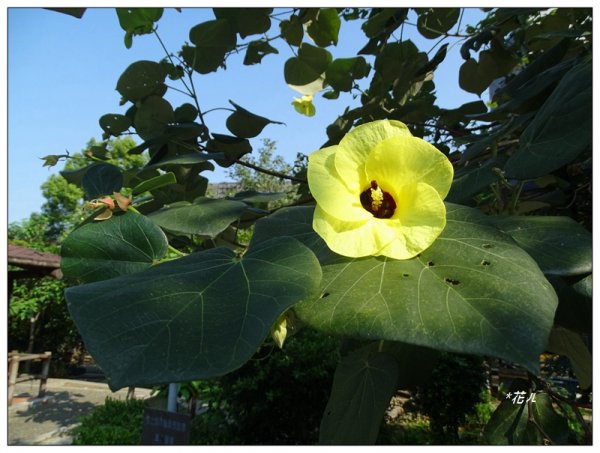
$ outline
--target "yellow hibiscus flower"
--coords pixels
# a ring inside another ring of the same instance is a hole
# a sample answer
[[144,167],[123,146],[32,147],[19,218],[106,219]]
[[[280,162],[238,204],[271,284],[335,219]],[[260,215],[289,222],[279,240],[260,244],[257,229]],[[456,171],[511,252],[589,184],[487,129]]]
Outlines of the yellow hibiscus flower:
[[406,125],[399,121],[389,120],[380,120],[358,126],[348,133],[337,145],[315,151],[309,156],[308,169],[308,181],[311,192],[317,203],[313,220],[313,228],[325,241],[332,251],[349,257],[377,256],[382,255],[397,259],[410,259],[430,246],[444,229],[446,221],[446,210],[443,201],[449,190],[453,179],[453,167],[447,157],[429,143],[412,135]]

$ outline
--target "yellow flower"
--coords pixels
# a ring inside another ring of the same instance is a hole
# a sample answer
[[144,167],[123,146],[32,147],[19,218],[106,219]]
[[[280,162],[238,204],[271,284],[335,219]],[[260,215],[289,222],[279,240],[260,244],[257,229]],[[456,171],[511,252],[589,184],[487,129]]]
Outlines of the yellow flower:
[[309,117],[315,116],[316,109],[312,103],[313,97],[312,95],[304,95],[300,98],[294,98],[292,104],[297,112]]
[[311,192],[317,202],[313,220],[313,228],[325,241],[331,250],[341,255],[352,257],[375,256],[382,255],[397,259],[410,259],[430,246],[444,229],[446,221],[446,212],[443,200],[449,191],[453,176],[453,168],[446,156],[424,140],[412,136],[406,125],[399,121],[389,120],[380,120],[358,126],[347,134],[338,145],[321,149],[309,155],[308,172],[308,181]]

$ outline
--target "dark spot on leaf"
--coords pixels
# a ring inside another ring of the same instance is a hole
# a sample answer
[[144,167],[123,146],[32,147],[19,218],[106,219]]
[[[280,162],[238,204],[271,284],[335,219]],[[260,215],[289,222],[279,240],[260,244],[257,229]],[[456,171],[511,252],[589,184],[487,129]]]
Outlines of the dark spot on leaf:
[[457,280],[449,278],[445,278],[445,281],[450,284],[455,285],[461,284],[459,280]]
[[327,292],[324,292],[321,296],[321,298],[325,298],[329,296],[331,294]]
[[493,248],[493,245],[491,244],[483,244],[482,247],[487,249],[492,248]]
[[484,266],[489,266],[491,264],[488,260],[484,259],[483,259],[480,264]]
[[432,267],[434,266],[434,262],[433,261],[429,261],[427,264],[428,267]]
[[407,273],[405,273],[404,272],[403,277],[408,277],[411,275]]

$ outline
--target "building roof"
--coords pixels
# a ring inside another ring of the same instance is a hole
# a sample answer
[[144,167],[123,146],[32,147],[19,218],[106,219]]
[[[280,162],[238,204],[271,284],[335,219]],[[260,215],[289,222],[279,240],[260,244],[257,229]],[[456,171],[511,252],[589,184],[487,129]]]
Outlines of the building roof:
[[[42,252],[32,249],[12,244],[8,244],[8,265],[16,266],[25,270],[27,272],[19,271],[14,272],[12,276],[17,278],[20,277],[50,276],[61,279],[62,275],[60,268],[60,256],[52,253]],[[9,275],[12,273],[9,270]]]

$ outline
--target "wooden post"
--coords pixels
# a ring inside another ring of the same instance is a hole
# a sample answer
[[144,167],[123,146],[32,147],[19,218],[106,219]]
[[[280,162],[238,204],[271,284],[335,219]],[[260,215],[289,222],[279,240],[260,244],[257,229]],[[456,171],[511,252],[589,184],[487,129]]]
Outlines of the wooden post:
[[18,374],[19,364],[19,360],[18,351],[12,351],[9,355],[8,373],[9,377],[8,382],[8,406],[12,405],[16,382]]
[[126,400],[129,400],[134,398],[135,396],[135,386],[130,386],[129,385],[128,390],[126,397]]
[[42,367],[40,385],[38,397],[42,397],[45,395],[47,382],[49,371],[50,362],[52,354],[50,351],[46,351],[42,357]]

